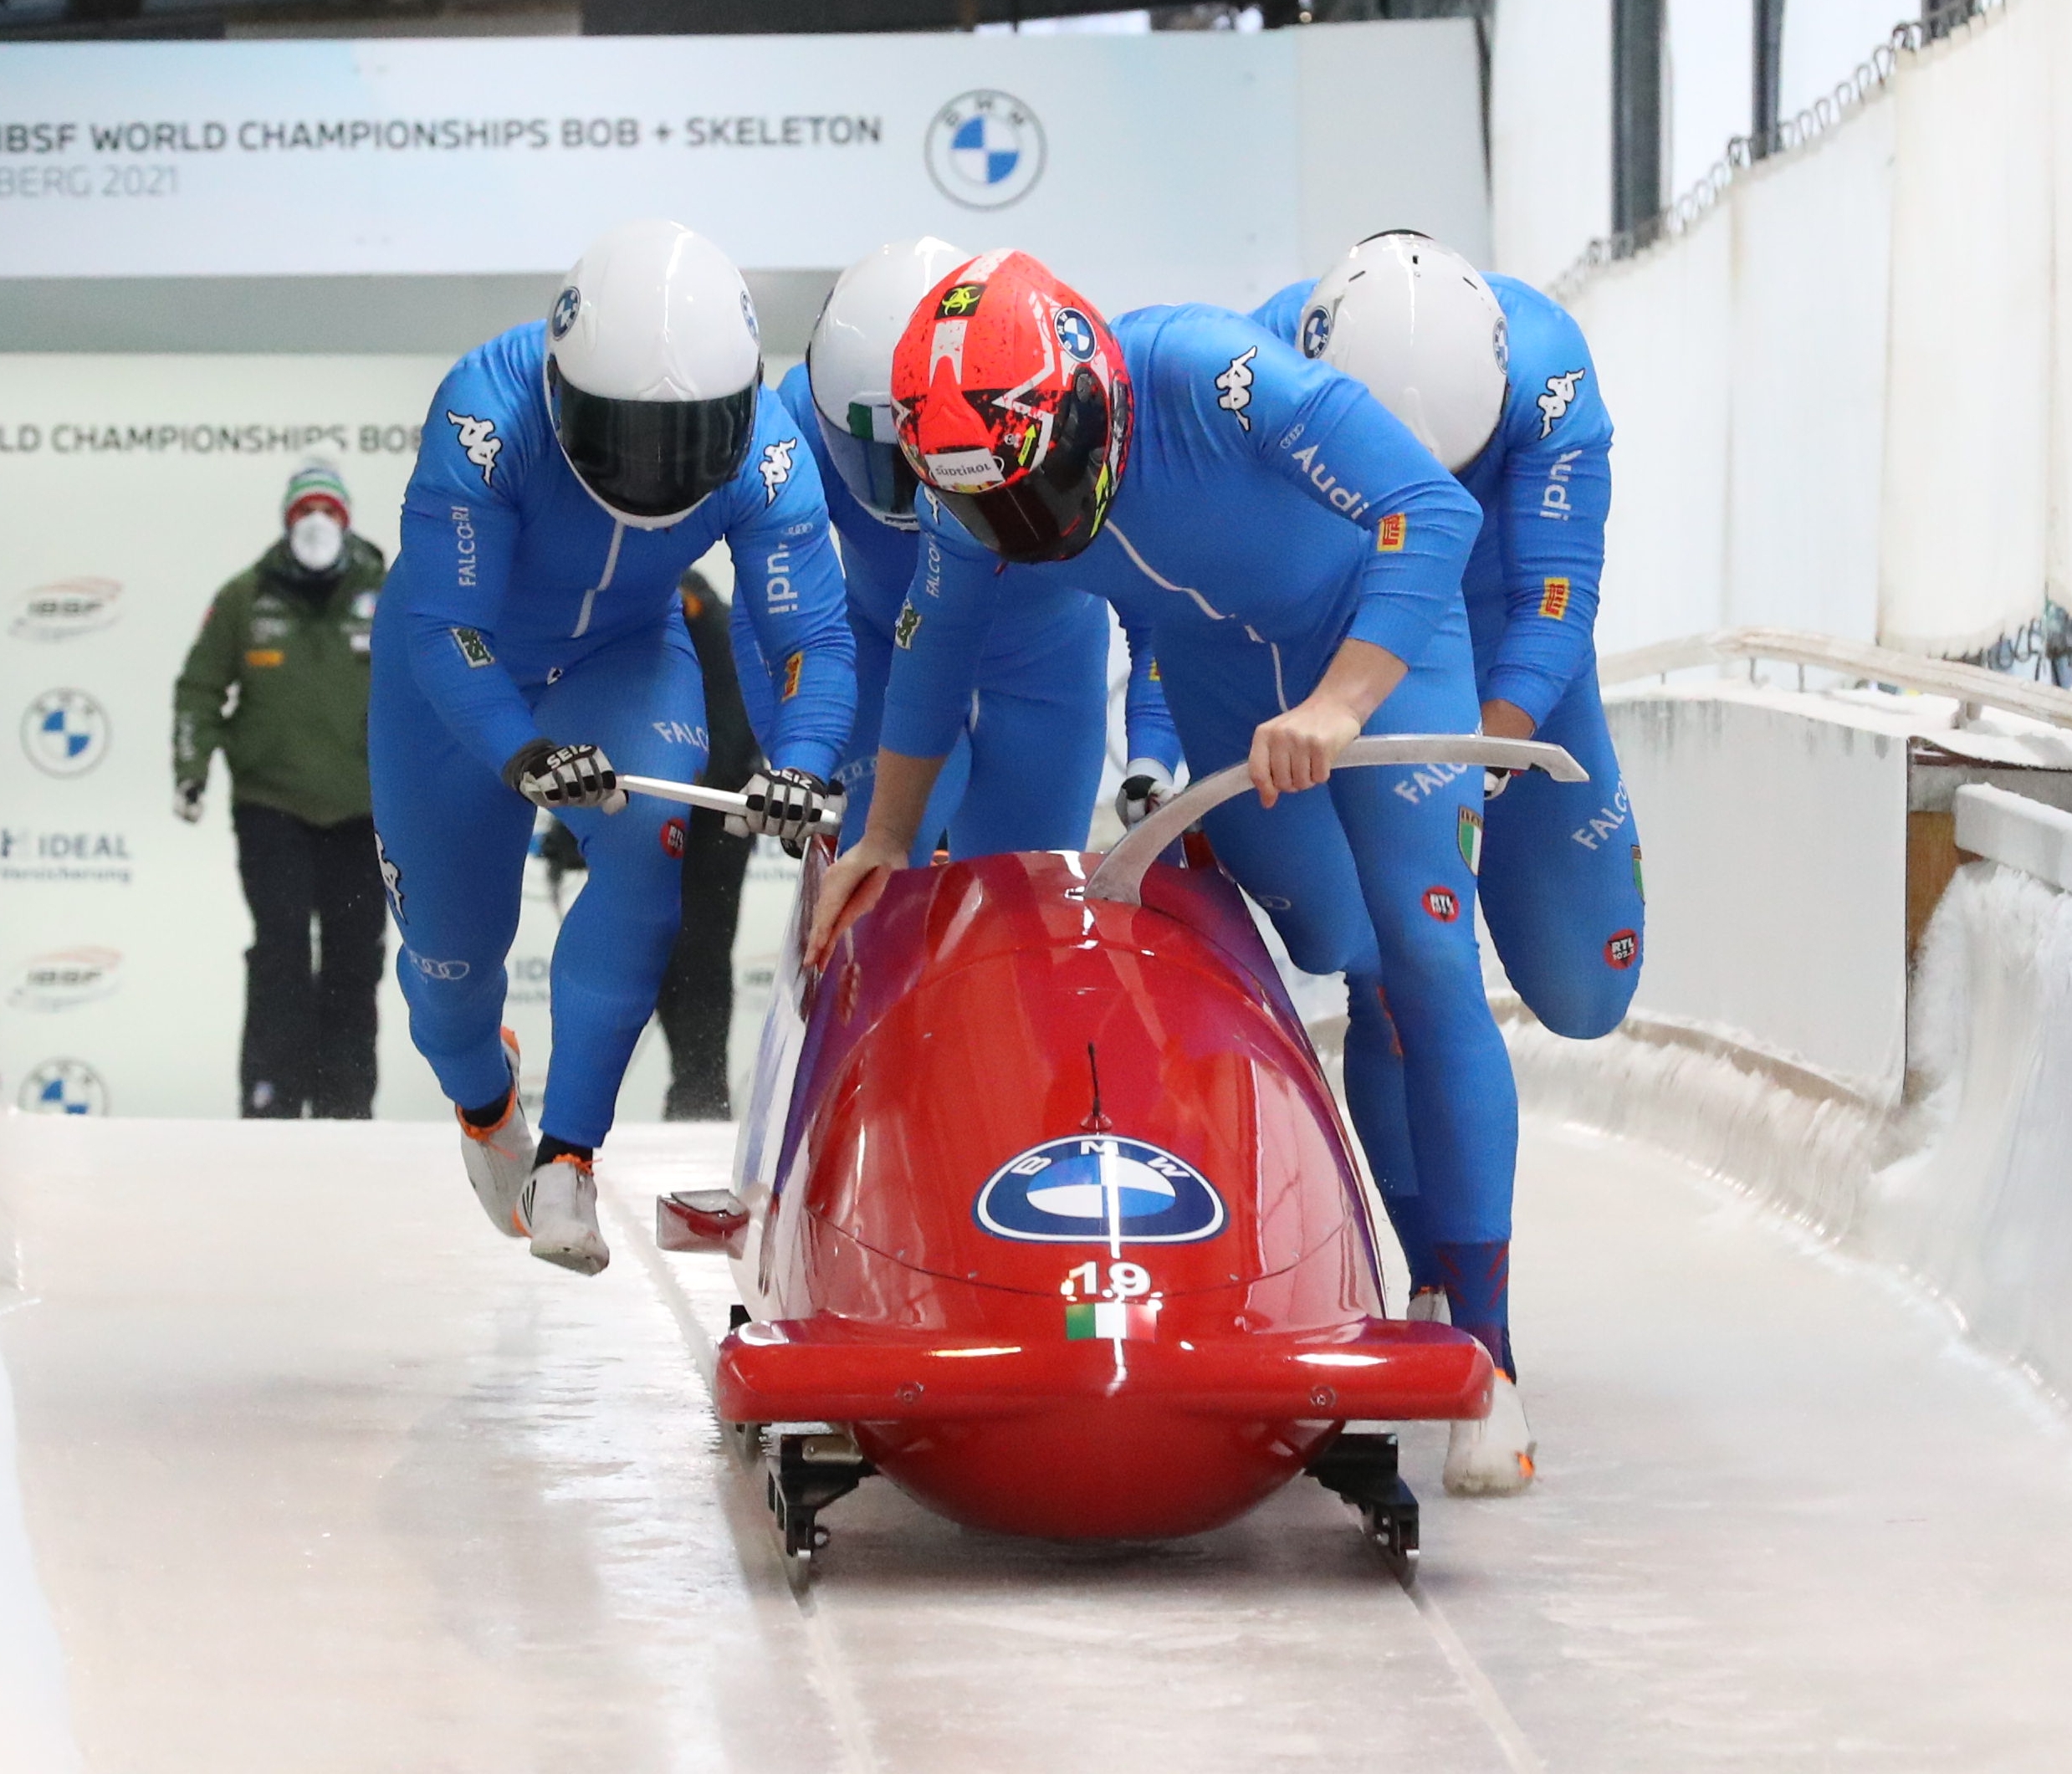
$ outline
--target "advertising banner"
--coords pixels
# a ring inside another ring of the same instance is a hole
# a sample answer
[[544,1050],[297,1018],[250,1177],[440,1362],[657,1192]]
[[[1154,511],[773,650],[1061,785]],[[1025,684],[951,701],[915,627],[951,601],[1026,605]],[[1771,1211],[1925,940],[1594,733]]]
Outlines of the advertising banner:
[[1195,299],[1249,307],[1366,231],[1418,225],[1480,255],[1487,238],[1471,30],[1457,21],[1261,33],[1166,33],[1135,36],[924,36],[311,41],[13,45],[0,66],[0,278],[538,273],[564,269],[604,227],[647,213],[686,222],[754,269],[837,268],[888,240],[931,233],[977,250],[1008,243],[1036,252],[1104,305]]
[[[49,1112],[229,1117],[238,1112],[238,1055],[250,923],[238,882],[226,772],[217,762],[198,825],[175,817],[171,758],[172,687],[217,588],[249,566],[279,534],[279,500],[288,477],[312,453],[337,463],[353,499],[354,527],[394,558],[401,501],[427,401],[448,365],[437,358],[0,356],[0,508],[10,514],[7,546],[0,554],[0,744],[8,754],[0,800],[0,1107]],[[525,1086],[536,1101],[549,1047],[548,969],[559,918],[544,864],[535,860],[509,969],[508,1018],[525,1049]],[[748,1063],[796,869],[769,842],[753,862],[737,948],[736,1052]],[[432,1118],[448,1112],[430,1071],[409,1045],[401,994],[389,975],[381,986],[379,1114]],[[667,1052],[652,1025],[624,1088],[627,1118],[656,1118],[668,1079]],[[705,565],[723,590],[732,579],[723,555]],[[564,908],[584,881],[578,873],[561,882]]]

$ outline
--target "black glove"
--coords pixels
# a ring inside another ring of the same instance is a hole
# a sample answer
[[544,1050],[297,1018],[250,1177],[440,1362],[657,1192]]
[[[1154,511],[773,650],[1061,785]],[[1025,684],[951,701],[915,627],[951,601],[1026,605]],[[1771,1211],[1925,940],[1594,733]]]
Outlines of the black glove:
[[769,835],[778,838],[788,855],[802,856],[806,841],[817,831],[822,814],[838,791],[811,773],[794,768],[774,769],[760,767],[750,778],[743,791],[748,804],[744,813],[727,815],[725,830],[733,836]]
[[1503,792],[1512,777],[1519,773],[1512,769],[1492,766],[1485,769],[1485,800],[1493,800]]
[[1156,759],[1138,759],[1130,761],[1115,800],[1115,811],[1126,830],[1132,830],[1163,805],[1174,793],[1172,775]]
[[174,809],[177,816],[190,824],[197,821],[202,817],[205,784],[198,781],[177,784]]
[[627,795],[617,787],[616,776],[604,753],[595,745],[581,744],[556,748],[552,742],[543,739],[530,742],[507,761],[501,774],[507,785],[537,805],[558,812],[573,809],[600,807],[607,814],[616,814],[627,805]]

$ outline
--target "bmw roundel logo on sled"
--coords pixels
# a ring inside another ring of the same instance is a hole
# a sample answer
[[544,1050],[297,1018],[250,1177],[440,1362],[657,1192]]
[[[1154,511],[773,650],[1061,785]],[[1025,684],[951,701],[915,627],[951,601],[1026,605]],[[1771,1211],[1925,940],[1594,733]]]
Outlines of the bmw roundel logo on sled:
[[929,124],[924,154],[930,175],[939,189],[954,202],[969,208],[992,209],[1010,205],[1026,195],[1039,180],[1046,165],[1046,146],[1043,128],[1033,112],[1013,95],[995,89],[975,89],[959,95],[939,110]]
[[987,1232],[1005,1239],[1028,1242],[1175,1244],[1206,1240],[1223,1230],[1228,1215],[1214,1187],[1195,1168],[1154,1144],[1125,1138],[1087,1135],[1051,1140],[1023,1153],[997,1170],[980,1191],[973,1212]]

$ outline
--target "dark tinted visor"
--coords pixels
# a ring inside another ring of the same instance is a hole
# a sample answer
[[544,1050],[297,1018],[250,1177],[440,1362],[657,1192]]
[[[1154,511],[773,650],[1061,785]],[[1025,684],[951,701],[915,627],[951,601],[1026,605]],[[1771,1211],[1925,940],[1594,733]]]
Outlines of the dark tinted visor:
[[703,401],[638,401],[591,396],[567,381],[550,359],[547,384],[553,423],[572,468],[590,489],[611,509],[639,518],[663,518],[685,512],[739,473],[753,433],[757,386],[754,382],[737,393]]
[[1092,373],[1082,371],[1056,410],[1051,448],[1039,465],[1009,485],[976,493],[939,491],[938,497],[961,524],[989,550],[1010,562],[1030,564],[1071,559],[1092,544],[1106,498],[1114,490],[1102,485],[1108,450],[1110,417],[1107,399]]
[[877,517],[899,529],[916,528],[913,509],[918,480],[897,443],[877,441],[872,435],[872,409],[860,404],[851,406],[851,427],[846,431],[816,407],[816,413],[828,452],[846,487],[860,504]]

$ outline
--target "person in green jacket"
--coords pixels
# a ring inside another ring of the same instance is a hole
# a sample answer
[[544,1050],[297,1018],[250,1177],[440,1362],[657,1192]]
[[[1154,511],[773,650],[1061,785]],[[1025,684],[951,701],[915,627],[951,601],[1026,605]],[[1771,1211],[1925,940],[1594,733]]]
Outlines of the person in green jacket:
[[[242,1114],[251,1118],[369,1118],[376,1088],[376,994],[384,959],[383,882],[372,824],[366,742],[371,629],[386,566],[381,550],[350,529],[350,497],[335,468],[313,462],[290,478],[282,505],[283,533],[253,566],[218,590],[176,684],[173,746],[176,815],[190,822],[199,819],[213,754],[221,749],[228,768],[241,879],[255,930],[246,959],[246,1011],[240,1061]],[[311,918],[320,929],[320,962],[312,966]]]

